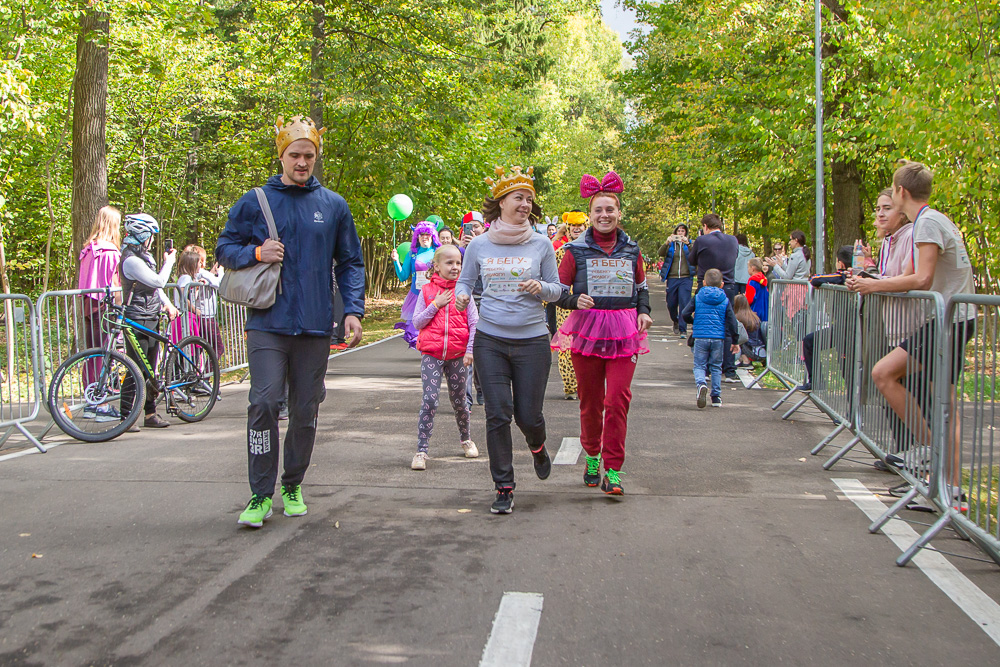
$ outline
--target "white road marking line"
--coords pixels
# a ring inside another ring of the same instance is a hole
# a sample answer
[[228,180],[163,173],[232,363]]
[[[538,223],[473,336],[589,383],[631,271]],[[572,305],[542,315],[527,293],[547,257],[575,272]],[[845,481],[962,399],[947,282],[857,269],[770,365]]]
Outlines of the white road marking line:
[[582,446],[579,438],[573,437],[564,437],[557,453],[553,460],[553,464],[575,465],[578,461],[579,456],[582,450]]
[[[746,368],[737,368],[736,371],[738,376],[741,380],[745,388],[749,388],[750,383],[753,381],[754,377]],[[761,389],[760,382],[752,387],[752,389]]]
[[479,667],[528,667],[531,662],[532,654],[543,605],[543,595],[534,593],[505,592],[494,620],[491,632],[482,655]]
[[[36,447],[32,446],[30,447],[32,448],[0,456],[0,462],[32,454],[41,453]],[[66,443],[60,442],[54,442],[52,443],[45,444],[46,450],[50,450],[54,448]]]
[[402,332],[380,340],[353,348],[349,348],[345,350],[332,354],[327,358],[330,360],[344,356],[348,354],[360,351],[368,348],[403,336]]
[[[923,549],[911,561],[996,643],[1000,646],[1000,606],[965,576],[940,553]],[[832,478],[833,483],[873,521],[882,515],[889,508],[877,498],[858,479]],[[905,521],[894,519],[885,524],[881,532],[891,539],[904,552],[919,536]]]

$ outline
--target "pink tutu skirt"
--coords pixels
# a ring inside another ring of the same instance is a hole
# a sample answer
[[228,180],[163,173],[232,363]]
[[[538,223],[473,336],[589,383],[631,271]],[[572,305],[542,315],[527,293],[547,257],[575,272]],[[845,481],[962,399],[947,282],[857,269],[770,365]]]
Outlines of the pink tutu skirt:
[[612,359],[648,353],[647,332],[639,333],[637,327],[637,309],[612,310],[584,309],[586,310],[573,310],[552,339],[551,347],[560,351],[568,351],[586,356],[595,356],[608,359]]

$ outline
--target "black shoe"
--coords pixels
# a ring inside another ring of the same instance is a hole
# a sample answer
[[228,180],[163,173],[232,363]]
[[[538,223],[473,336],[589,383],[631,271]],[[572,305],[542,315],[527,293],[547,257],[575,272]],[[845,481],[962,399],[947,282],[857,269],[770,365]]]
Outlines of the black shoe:
[[482,391],[477,390],[476,395],[476,403],[479,405],[484,405],[484,396],[482,392]]
[[143,424],[143,428],[165,428],[170,426],[169,422],[163,419],[157,414],[154,413],[152,416],[145,417]]
[[512,513],[513,507],[513,488],[499,488],[497,492],[496,498],[492,504],[490,510],[494,514],[508,514]]
[[709,392],[707,385],[699,385],[697,393],[697,407],[700,409],[706,407],[707,403],[707,399]]
[[886,463],[879,459],[877,459],[873,465],[874,469],[879,471],[886,472],[894,472],[896,469],[889,467]]
[[608,469],[601,485],[601,490],[607,495],[624,495],[624,492],[620,477],[620,472],[610,469]]
[[534,468],[537,475],[540,480],[544,480],[548,478],[551,472],[551,460],[547,451],[544,445],[536,452],[532,452]]
[[680,335],[681,331],[680,333],[679,325],[675,323],[672,328],[672,332],[674,336]]
[[812,387],[811,382],[807,382],[803,384],[796,387],[797,391],[799,391],[804,393],[808,393],[812,391]]
[[892,496],[901,498],[908,494],[912,488],[911,484],[905,482],[896,486],[889,488],[887,492]]
[[723,381],[729,383],[742,383],[742,382],[738,375],[734,372],[730,372],[724,376]]

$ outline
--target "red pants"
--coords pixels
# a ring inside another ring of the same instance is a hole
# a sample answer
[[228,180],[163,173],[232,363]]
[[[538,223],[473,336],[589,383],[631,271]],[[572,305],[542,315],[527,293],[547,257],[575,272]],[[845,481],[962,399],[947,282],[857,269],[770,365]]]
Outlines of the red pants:
[[581,445],[589,456],[602,455],[605,468],[621,471],[624,459],[624,449],[627,430],[627,416],[632,395],[630,387],[636,366],[635,356],[612,359],[583,355],[573,352],[572,361],[577,377],[581,416]]

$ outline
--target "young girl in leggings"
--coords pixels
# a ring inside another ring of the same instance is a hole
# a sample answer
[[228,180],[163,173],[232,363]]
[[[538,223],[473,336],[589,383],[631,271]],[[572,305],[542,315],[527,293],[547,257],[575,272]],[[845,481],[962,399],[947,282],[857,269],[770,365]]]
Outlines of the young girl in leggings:
[[466,399],[467,368],[473,363],[473,350],[478,314],[475,304],[471,303],[461,312],[455,308],[455,285],[461,271],[462,255],[457,246],[446,244],[438,248],[433,257],[429,282],[422,287],[413,318],[413,324],[418,333],[416,348],[422,353],[421,372],[423,395],[418,424],[418,450],[411,463],[412,470],[425,470],[442,379],[446,381],[450,400],[456,416],[463,451],[467,458],[478,458],[478,450],[471,438],[469,428],[470,414]]
[[483,216],[490,225],[488,231],[470,241],[456,290],[456,305],[460,310],[468,306],[477,278],[482,280],[483,292],[474,346],[475,364],[484,392],[487,423],[487,445],[496,495],[490,511],[496,514],[509,514],[513,508],[514,472],[510,422],[513,418],[524,435],[532,455],[537,477],[545,480],[551,472],[551,461],[545,447],[546,431],[542,408],[551,362],[551,354],[543,300],[555,304],[562,296],[552,244],[545,236],[535,232],[533,225],[542,215],[535,201],[533,170],[515,167],[508,176],[501,167],[497,169],[497,179],[487,179],[492,195],[484,201]]
[[[574,310],[553,339],[552,348],[570,351],[578,380],[581,417],[581,443],[587,455],[584,483],[591,487],[599,485],[607,495],[624,495],[621,478],[627,427],[627,415],[632,394],[630,387],[638,356],[649,352],[646,332],[652,322],[643,261],[637,244],[620,228],[621,208],[618,196],[623,190],[622,180],[615,172],[610,172],[600,181],[586,174],[581,181],[581,196],[589,201],[590,227],[581,238],[565,245],[566,253],[559,268],[560,283],[572,288],[559,305]],[[602,483],[600,474],[602,460],[606,471]]]

